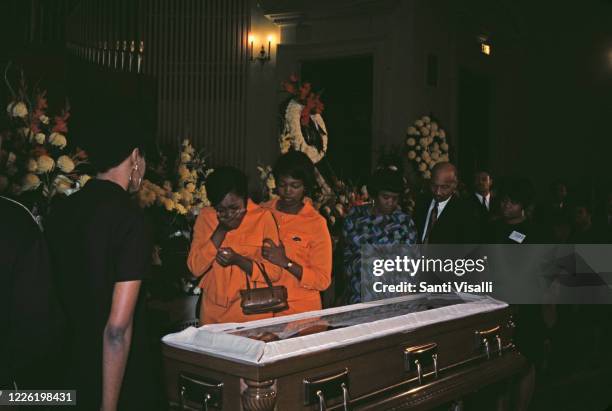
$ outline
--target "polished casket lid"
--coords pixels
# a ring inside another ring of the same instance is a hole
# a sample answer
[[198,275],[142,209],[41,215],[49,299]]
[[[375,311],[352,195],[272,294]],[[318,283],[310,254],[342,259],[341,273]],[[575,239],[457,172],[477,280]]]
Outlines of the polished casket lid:
[[507,304],[489,297],[464,294],[418,294],[414,295],[297,314],[243,323],[231,323],[206,325],[199,328],[190,327],[178,333],[166,335],[162,340],[165,344],[178,348],[250,364],[265,364],[296,356],[345,346],[391,334],[409,332],[429,325],[505,308]]

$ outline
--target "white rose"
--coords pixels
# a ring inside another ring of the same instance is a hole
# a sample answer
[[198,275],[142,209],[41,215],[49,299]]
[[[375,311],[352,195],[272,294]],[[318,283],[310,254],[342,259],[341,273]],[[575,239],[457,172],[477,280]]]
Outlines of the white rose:
[[91,178],[89,175],[85,174],[83,175],[81,175],[78,181],[80,187],[82,188]]
[[423,160],[427,161],[431,159],[430,153],[426,151],[424,152],[423,152],[422,156]]
[[424,172],[428,168],[426,163],[422,162],[423,163],[420,163],[418,167],[419,169],[419,171]]
[[406,140],[408,146],[413,146],[417,143],[416,142],[415,138],[411,137],[407,139],[407,142]]
[[444,143],[440,144],[440,147],[443,152],[447,152],[449,148],[448,144],[447,143]]
[[64,194],[70,194],[72,185],[72,180],[71,180],[67,177],[63,175],[58,175],[56,179],[55,179],[53,183],[59,193]]
[[75,165],[71,158],[65,155],[61,155],[57,160],[57,164],[60,169],[65,173],[69,173],[73,171],[75,167]]
[[423,127],[424,125],[423,121],[422,120],[418,120],[415,122],[415,126],[419,128]]
[[425,179],[430,179],[431,177],[431,172],[428,170],[427,170],[422,174]]
[[37,163],[38,167],[37,168],[37,173],[46,173],[52,171],[55,165],[55,161],[50,157],[46,155],[43,155],[38,158]]
[[431,120],[429,116],[424,116],[423,118],[422,116],[422,120],[425,124],[429,124]]
[[27,116],[28,114],[28,110],[26,105],[22,102],[18,102],[14,103],[8,104],[7,111],[12,117],[19,117],[23,118]]
[[446,136],[445,131],[441,129],[440,129],[438,133],[440,137],[440,138],[444,139]]
[[414,160],[416,157],[416,152],[412,150],[411,149],[408,153],[408,157],[410,160]]
[[409,135],[415,135],[417,134],[417,130],[414,126],[410,126],[409,128],[408,126],[407,133]]
[[59,133],[55,132],[50,135],[49,139],[49,143],[54,146],[56,146],[62,149],[67,145],[67,141],[65,136]]
[[425,127],[421,127],[420,130],[421,135],[426,136],[428,136],[430,131],[429,130],[429,129]]
[[430,126],[432,131],[435,132],[439,131],[438,130],[438,124],[435,122],[431,122]]
[[36,142],[36,143],[40,144],[44,144],[46,139],[46,137],[44,133],[37,133],[34,138]]
[[40,179],[34,174],[30,174],[32,173],[26,175],[23,179],[23,183],[22,190],[25,191],[33,190],[39,187],[41,183]]
[[438,143],[434,143],[432,146],[432,151],[439,151],[440,149],[440,145]]
[[440,152],[438,151],[433,151],[431,155],[431,157],[432,159],[437,161],[438,159],[439,161],[440,156]]
[[424,137],[419,139],[419,145],[424,148],[428,146],[428,139]]
[[46,125],[49,124],[49,117],[48,117],[45,115],[41,115],[39,118],[39,119],[42,123]]
[[38,163],[33,159],[29,159],[27,163],[26,168],[28,172],[36,172],[36,171],[38,167]]

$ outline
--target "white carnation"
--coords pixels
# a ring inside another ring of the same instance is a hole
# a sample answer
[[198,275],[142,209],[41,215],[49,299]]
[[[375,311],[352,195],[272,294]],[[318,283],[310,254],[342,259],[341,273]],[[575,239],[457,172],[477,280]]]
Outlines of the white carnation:
[[7,107],[7,113],[13,117],[17,117],[24,118],[28,115],[28,110],[26,105],[22,102],[17,102],[15,103],[10,103]]
[[423,127],[424,125],[423,121],[422,120],[418,120],[415,122],[415,126],[419,128]]
[[423,162],[422,161],[419,165],[419,171],[423,172],[427,170],[427,164]]
[[414,126],[410,126],[409,128],[408,126],[407,133],[409,135],[415,135],[417,134],[417,130]]
[[440,147],[443,152],[447,152],[449,148],[448,144],[447,143],[444,143],[440,144]]
[[428,170],[427,170],[422,174],[425,179],[430,179],[431,177],[431,172]]
[[406,140],[408,146],[413,146],[417,143],[416,142],[415,138],[411,137],[407,139],[407,142]]
[[431,120],[429,116],[426,116],[422,117],[422,119],[423,123],[428,124],[429,124]]
[[412,150],[411,149],[408,153],[408,157],[410,160],[414,160],[416,157],[416,152]]
[[431,130],[431,131],[436,132],[438,131],[438,124],[435,122],[431,122],[430,126]]
[[426,127],[421,127],[420,129],[420,133],[424,136],[428,136],[430,132],[428,128]]

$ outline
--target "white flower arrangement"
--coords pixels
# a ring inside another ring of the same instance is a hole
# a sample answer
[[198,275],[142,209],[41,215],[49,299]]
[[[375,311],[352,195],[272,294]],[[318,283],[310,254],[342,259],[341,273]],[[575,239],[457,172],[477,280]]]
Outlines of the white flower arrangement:
[[440,127],[439,123],[429,116],[423,116],[415,121],[413,125],[409,126],[406,130],[407,135],[405,140],[406,148],[406,157],[412,162],[423,178],[427,179],[431,178],[431,170],[437,163],[442,162],[449,161],[449,146],[446,137],[445,131]]

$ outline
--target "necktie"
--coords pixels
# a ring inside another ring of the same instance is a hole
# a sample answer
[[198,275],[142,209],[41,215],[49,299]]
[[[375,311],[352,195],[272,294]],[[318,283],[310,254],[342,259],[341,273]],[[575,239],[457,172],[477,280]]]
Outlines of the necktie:
[[432,208],[429,220],[427,227],[426,234],[424,241],[424,243],[428,243],[429,241],[429,237],[431,233],[432,229],[438,218],[438,207],[439,203],[435,201],[433,208]]
[[486,204],[486,197],[484,196],[482,196],[482,202],[481,202],[483,207],[487,212],[488,210],[488,208]]

